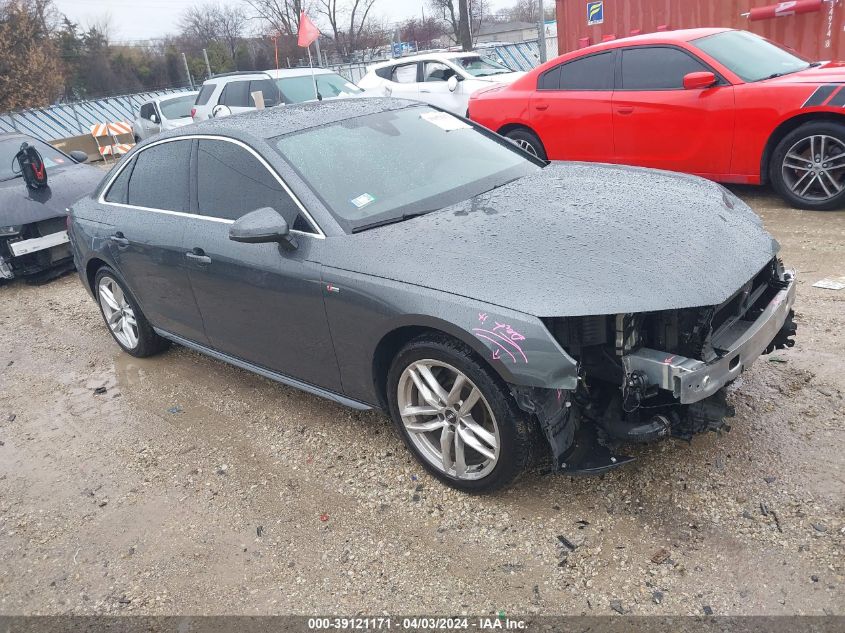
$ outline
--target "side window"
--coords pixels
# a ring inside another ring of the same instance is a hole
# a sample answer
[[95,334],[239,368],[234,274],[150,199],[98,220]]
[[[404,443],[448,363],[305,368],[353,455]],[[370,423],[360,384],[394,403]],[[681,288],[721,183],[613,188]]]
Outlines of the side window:
[[606,52],[574,60],[561,65],[559,89],[564,90],[609,90],[613,88],[613,52]]
[[215,89],[217,84],[210,83],[208,84],[204,84],[196,98],[195,105],[203,105],[207,104],[211,97]]
[[135,164],[129,181],[127,203],[131,205],[171,211],[187,212],[189,208],[189,169],[192,140],[179,140],[156,145],[140,152],[135,159]]
[[560,90],[560,78],[563,65],[558,65],[539,76],[537,90]]
[[307,232],[315,232],[300,215],[300,210],[278,181],[256,157],[242,147],[230,142],[215,140],[200,140],[197,169],[198,205],[201,214],[212,217],[235,220],[252,211],[265,207],[272,207],[285,218],[291,228]]
[[378,68],[375,70],[375,74],[383,79],[392,80],[392,76],[393,68],[392,66],[386,66],[384,67]]
[[232,107],[247,107],[250,101],[249,96],[249,81],[236,81],[226,84],[220,97],[218,103]]
[[429,61],[424,63],[424,81],[427,82],[448,81],[449,77],[456,74],[454,70],[445,64],[438,62]]
[[146,103],[141,106],[140,111],[140,117],[149,120],[154,112],[152,103]]
[[252,93],[257,92],[262,92],[265,107],[269,108],[279,104],[280,97],[278,86],[270,79],[259,80],[251,81],[249,87],[248,103],[250,107],[255,107],[255,102],[252,97]]
[[405,84],[417,82],[417,63],[407,64],[394,67],[391,77],[391,81]]
[[112,183],[104,198],[105,201],[114,203],[123,204],[127,204],[128,189],[128,185],[134,165],[134,159],[132,159],[121,171],[117,177]]
[[622,50],[622,89],[631,90],[664,90],[683,89],[683,78],[687,73],[706,71],[710,70],[690,55],[678,49],[665,47],[640,47]]

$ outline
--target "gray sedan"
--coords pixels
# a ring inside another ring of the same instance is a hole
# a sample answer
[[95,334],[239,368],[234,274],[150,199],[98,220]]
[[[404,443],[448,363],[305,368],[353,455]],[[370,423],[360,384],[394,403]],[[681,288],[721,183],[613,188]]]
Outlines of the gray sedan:
[[507,485],[531,465],[542,464],[554,471],[596,473],[630,461],[617,451],[625,444],[716,430],[732,412],[724,389],[762,353],[792,345],[795,278],[777,259],[778,246],[748,207],[721,186],[690,176],[625,167],[542,162],[471,122],[423,104],[398,100],[366,99],[307,104],[220,119],[170,132],[136,147],[93,193],[72,208],[71,241],[81,280],[98,302],[108,329],[123,350],[139,358],[160,352],[173,342],[354,408],[387,410],[410,450],[430,472],[452,486],[469,491],[488,491]]

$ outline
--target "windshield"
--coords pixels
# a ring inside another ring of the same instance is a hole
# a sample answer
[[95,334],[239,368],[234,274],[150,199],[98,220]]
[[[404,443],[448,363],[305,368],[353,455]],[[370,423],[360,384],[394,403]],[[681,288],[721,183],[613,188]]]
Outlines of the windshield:
[[809,62],[795,54],[765,39],[745,31],[729,31],[694,40],[693,44],[728,68],[746,82],[752,82],[796,72],[810,67]]
[[191,111],[197,95],[192,94],[186,96],[160,101],[159,105],[162,115],[167,119],[172,119],[187,118],[191,117]]
[[468,57],[461,57],[450,60],[453,64],[459,67],[469,74],[478,77],[483,77],[487,76],[514,72],[513,70],[499,63],[488,58],[483,58],[480,56],[470,56]]
[[499,141],[450,114],[422,106],[367,115],[274,138],[276,147],[322,200],[347,232],[354,232],[435,210],[463,201],[540,169],[540,165],[530,160],[507,141]]
[[16,137],[16,138],[0,140],[0,181],[8,180],[20,176],[20,167],[14,157],[20,149],[22,143],[26,142],[35,147],[43,158],[45,166],[49,169],[69,165],[73,162],[66,156],[54,148],[36,139]]
[[[316,99],[314,88],[314,80],[310,74],[302,76],[277,79],[277,84],[282,95],[283,102],[287,104],[299,103]],[[317,87],[323,99],[350,96],[363,92],[355,84],[348,81],[339,75],[335,74],[316,74]]]

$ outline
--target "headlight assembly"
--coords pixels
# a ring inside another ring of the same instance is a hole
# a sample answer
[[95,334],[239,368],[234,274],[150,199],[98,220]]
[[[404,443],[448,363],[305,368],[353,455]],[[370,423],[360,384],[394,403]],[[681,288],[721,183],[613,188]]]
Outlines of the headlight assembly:
[[0,236],[11,236],[19,234],[21,232],[22,226],[4,226],[0,225]]

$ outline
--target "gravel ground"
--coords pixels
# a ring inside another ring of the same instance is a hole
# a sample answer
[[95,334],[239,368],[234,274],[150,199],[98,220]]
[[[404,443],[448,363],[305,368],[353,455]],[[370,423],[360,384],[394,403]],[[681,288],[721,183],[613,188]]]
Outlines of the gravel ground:
[[845,292],[811,288],[820,277],[845,275],[845,213],[820,214],[785,210],[769,192],[740,189],[784,246],[783,259],[799,269],[798,343],[794,349],[761,358],[732,393],[737,412],[731,433],[637,448],[636,463],[598,478],[529,475],[508,491],[489,497],[464,496],[433,481],[410,457],[383,414],[354,412],[177,347],[159,357],[140,361],[121,353],[108,335],[95,306],[73,274],[39,287],[16,283],[0,288],[0,614],[173,614],[406,613],[639,614],[845,614],[845,474],[842,448],[845,416]]

